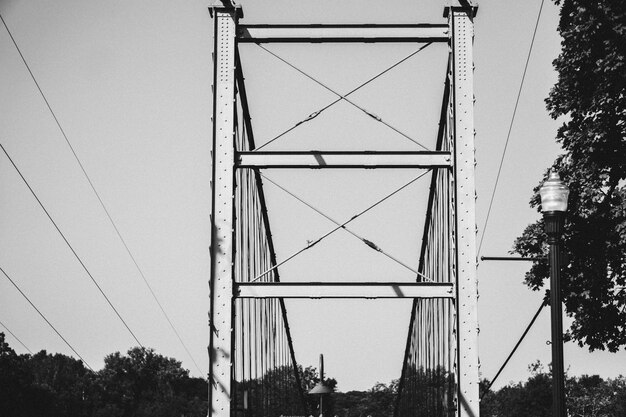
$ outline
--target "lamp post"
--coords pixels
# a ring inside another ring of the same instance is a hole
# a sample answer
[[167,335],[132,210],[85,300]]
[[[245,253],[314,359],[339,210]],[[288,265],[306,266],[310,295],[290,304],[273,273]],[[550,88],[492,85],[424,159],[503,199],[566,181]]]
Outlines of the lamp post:
[[551,336],[552,360],[552,390],[553,396],[552,413],[553,417],[566,417],[563,353],[562,307],[560,285],[560,250],[561,238],[569,192],[568,188],[561,180],[557,172],[552,171],[547,179],[539,190],[546,233],[548,237],[549,249],[550,275]]
[[323,354],[320,354],[320,380],[309,392],[309,394],[320,395],[319,406],[319,413],[320,411],[319,417],[323,417],[323,400],[324,396],[333,392],[333,390],[325,384],[324,379],[324,367]]

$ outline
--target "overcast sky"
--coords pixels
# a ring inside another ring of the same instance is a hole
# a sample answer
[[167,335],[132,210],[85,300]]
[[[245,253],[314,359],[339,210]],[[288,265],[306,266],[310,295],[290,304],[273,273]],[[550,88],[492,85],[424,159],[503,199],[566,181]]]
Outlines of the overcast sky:
[[[199,372],[162,315],[96,199],[5,29],[0,27],[0,140],[85,264],[143,345],[181,360],[194,376],[207,372],[210,181],[212,21],[207,11],[208,1],[1,1],[0,10],[67,136],[143,272],[199,366]],[[100,368],[105,355],[137,345],[71,253],[5,156],[0,157],[0,265],[93,368]],[[367,388],[400,376],[411,301],[305,301],[287,303],[298,362],[316,367],[319,353],[324,353],[327,374],[336,378],[342,391]],[[475,53],[477,222],[481,236],[541,0],[526,2],[484,0],[476,19]],[[559,151],[553,140],[559,122],[549,119],[543,102],[556,78],[550,63],[559,52],[556,5],[546,0],[482,249],[481,255],[505,255],[524,227],[539,216],[527,206],[533,188]],[[448,51],[446,45],[432,45],[355,95],[355,101],[425,144],[434,144]],[[255,45],[243,45],[241,51],[257,143],[264,143],[335,97]],[[527,265],[484,263],[479,266],[480,357],[483,377],[492,378],[540,304],[542,293],[534,293],[521,284]],[[246,23],[444,23],[442,1],[258,1],[242,1]],[[346,219],[415,176],[413,171],[319,171],[267,172],[268,176],[335,218]],[[272,45],[267,47],[338,91],[347,91],[416,50],[420,45]],[[411,274],[346,235],[338,234],[280,268],[282,280],[411,280]],[[341,104],[270,145],[267,149],[418,149],[412,143],[345,104]],[[416,267],[425,207],[427,181],[421,181],[354,223],[354,230]],[[279,261],[332,227],[331,223],[267,183],[268,206]],[[72,353],[5,278],[0,276],[0,320],[31,350]],[[528,365],[538,359],[549,363],[549,316],[546,309],[495,387],[526,378]],[[572,374],[593,373],[615,377],[626,362],[626,354],[590,353],[570,343],[565,346],[565,363]],[[27,351],[9,335],[9,343],[20,353]]]

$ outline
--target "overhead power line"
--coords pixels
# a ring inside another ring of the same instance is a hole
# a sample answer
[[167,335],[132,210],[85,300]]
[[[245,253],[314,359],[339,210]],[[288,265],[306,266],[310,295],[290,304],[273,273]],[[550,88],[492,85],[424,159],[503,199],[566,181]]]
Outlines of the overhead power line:
[[4,323],[0,321],[0,325],[15,339],[17,340],[19,344],[23,346],[30,354],[33,354],[33,352],[16,336]]
[[482,232],[477,254],[477,258],[480,255],[484,238],[487,228],[490,215],[497,190],[498,184],[510,138],[518,107],[519,102],[525,79],[529,62],[532,52],[537,30],[545,0],[542,0],[540,6],[535,25],[521,80],[516,99],[505,143],[496,178],[489,205],[488,210]]
[[53,225],[82,267],[96,287],[128,331],[139,345],[144,348],[142,344],[110,300],[94,277],[61,230],[60,229],[26,179],[6,150],[4,146],[0,142],[0,147],[29,190]]
[[91,371],[95,371],[83,358],[76,350],[61,334],[55,327],[46,317],[35,305],[21,289],[5,271],[1,266],[0,270],[3,274],[13,285],[28,302],[46,322],[64,342],[80,359]]
[[203,373],[195,359],[192,355],[169,316],[162,305],[148,281],[143,271],[140,267],[136,259],[122,235],[105,204],[92,181],[63,128],[26,60],[6,23],[0,13],[0,17],[13,43],[39,92],[70,150],[79,167],[103,210],[130,258],[157,305],[174,333],[198,371],[202,375]]

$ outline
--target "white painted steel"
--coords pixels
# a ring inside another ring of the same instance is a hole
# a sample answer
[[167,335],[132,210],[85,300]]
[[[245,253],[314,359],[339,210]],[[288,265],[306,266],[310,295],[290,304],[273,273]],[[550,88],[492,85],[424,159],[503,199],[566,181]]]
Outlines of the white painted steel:
[[451,157],[449,153],[433,152],[386,152],[347,152],[343,153],[335,152],[243,152],[237,154],[237,166],[244,168],[440,168],[451,167]]
[[467,8],[452,8],[449,18],[452,32],[453,76],[454,152],[454,191],[456,230],[457,325],[457,392],[458,396],[457,413],[458,417],[479,417],[479,379],[477,302],[478,298],[476,264],[475,175],[474,168],[475,162],[473,102],[473,55],[472,51],[473,33],[472,10]]
[[439,26],[431,25],[407,27],[398,26],[392,27],[380,26],[376,27],[356,26],[330,27],[326,26],[303,26],[299,27],[287,26],[274,26],[256,27],[243,25],[239,31],[238,36],[238,42],[324,42],[387,41],[406,41],[443,42],[449,39],[447,26]]
[[211,300],[209,353],[210,357],[209,386],[209,417],[231,417],[232,355],[232,318],[233,300],[232,296],[233,264],[234,142],[234,100],[235,96],[234,85],[236,15],[234,9],[214,8],[214,67],[213,154],[212,226],[210,296]]
[[454,287],[452,283],[434,283],[378,282],[374,283],[368,282],[334,283],[281,283],[235,283],[235,293],[237,298],[311,298],[315,299],[328,298],[363,298],[367,299],[382,298],[454,298]]

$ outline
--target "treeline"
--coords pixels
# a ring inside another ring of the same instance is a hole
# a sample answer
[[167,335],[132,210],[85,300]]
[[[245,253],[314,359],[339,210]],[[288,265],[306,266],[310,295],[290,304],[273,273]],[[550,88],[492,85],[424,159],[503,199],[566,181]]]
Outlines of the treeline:
[[58,417],[148,417],[207,417],[207,382],[203,379],[190,377],[188,371],[182,368],[180,362],[157,354],[151,349],[133,348],[123,355],[118,352],[106,356],[103,369],[95,372],[85,367],[81,361],[61,354],[49,354],[44,350],[34,354],[18,354],[6,343],[4,334],[0,332],[0,417],[30,417],[35,416]]
[[330,415],[341,417],[365,417],[370,416],[375,417],[380,416],[391,417],[393,414],[398,386],[398,380],[394,380],[389,384],[377,383],[370,389],[366,391],[349,391],[344,393],[340,392],[332,394],[332,398],[333,414]]
[[[4,334],[0,332],[0,417],[27,417],[35,416],[60,417],[206,417],[208,409],[207,396],[208,388],[206,380],[191,377],[178,361],[155,353],[152,349],[133,348],[124,355],[118,352],[108,355],[101,370],[93,371],[85,367],[81,361],[61,354],[48,354],[45,350],[35,354],[18,354],[6,343]],[[481,417],[551,417],[551,375],[539,362],[530,366],[530,376],[527,381],[508,385],[496,391],[487,391],[487,380],[481,382]],[[566,378],[568,416],[573,417],[626,417],[626,377],[604,379],[596,375]],[[325,400],[324,415],[342,417],[392,417],[397,397],[398,379],[388,384],[378,383],[368,391],[335,392]],[[263,381],[248,381],[239,385],[239,394],[247,390],[250,409],[239,414],[251,416],[258,414],[251,409],[265,409],[263,414],[278,417],[295,404],[296,398],[291,398],[286,390],[293,390],[295,382],[290,369],[282,369],[283,375],[267,375]],[[304,392],[308,392],[320,379],[316,368],[308,367],[299,371]],[[306,415],[319,415],[319,396],[305,395]],[[259,405],[254,393],[272,393]],[[432,415],[423,407],[417,407],[416,415]],[[326,383],[333,388],[338,384],[334,378],[327,378]],[[257,382],[264,386],[254,387]]]
[[[527,381],[508,385],[494,392],[485,392],[487,381],[482,382],[481,417],[551,417],[552,391],[552,379],[550,373],[538,362],[529,367],[531,375]],[[568,416],[573,417],[626,417],[626,378],[622,376],[614,379],[604,379],[596,375],[590,376],[584,375],[579,377],[570,377],[566,379],[566,396]]]

